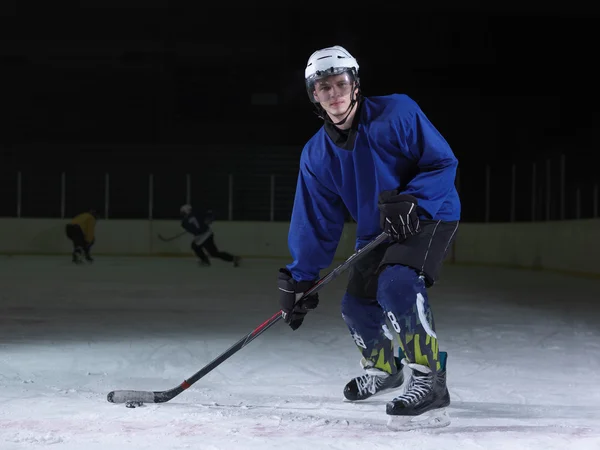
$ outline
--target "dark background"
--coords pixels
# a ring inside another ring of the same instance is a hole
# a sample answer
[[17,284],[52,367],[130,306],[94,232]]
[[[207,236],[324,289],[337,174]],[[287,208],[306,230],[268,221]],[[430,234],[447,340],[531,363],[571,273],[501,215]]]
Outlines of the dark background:
[[[459,187],[466,221],[536,220],[585,217],[597,215],[596,160],[598,122],[597,17],[590,11],[541,6],[537,9],[484,11],[476,2],[452,8],[379,7],[371,3],[358,7],[348,3],[306,3],[295,9],[250,7],[211,9],[192,1],[176,8],[173,2],[155,1],[86,1],[43,5],[3,3],[0,33],[1,109],[0,216],[51,217],[71,216],[91,206],[104,211],[107,172],[110,179],[110,218],[149,218],[149,174],[153,174],[153,218],[175,218],[186,196],[186,174],[190,174],[192,203],[214,208],[221,219],[229,218],[230,188],[234,220],[289,220],[301,147],[320,125],[304,90],[303,73],[307,59],[314,50],[338,43],[358,59],[363,93],[368,96],[398,92],[411,95],[447,139],[460,161]],[[511,176],[513,163],[516,169],[515,212],[511,218]],[[61,211],[61,174],[65,173],[65,209]],[[491,177],[486,208],[486,165]],[[560,181],[561,157],[564,162],[564,188]],[[273,182],[277,189],[272,203],[270,192]],[[21,208],[15,207],[20,194]]]

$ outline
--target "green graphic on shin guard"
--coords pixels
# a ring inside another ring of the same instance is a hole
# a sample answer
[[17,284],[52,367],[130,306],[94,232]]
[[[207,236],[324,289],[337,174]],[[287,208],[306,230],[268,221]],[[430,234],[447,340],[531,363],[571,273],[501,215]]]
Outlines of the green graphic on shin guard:
[[409,361],[429,367],[437,371],[441,369],[438,342],[435,333],[435,328],[432,314],[430,308],[425,308],[423,312],[425,320],[428,322],[424,325],[421,321],[416,303],[410,310],[405,313],[399,321],[399,331],[397,328],[398,344],[401,350]]
[[373,367],[384,371],[390,374],[398,372],[394,358],[394,348],[393,341],[391,341],[384,336],[380,339],[366,343],[362,342],[358,342],[355,335],[356,344],[364,359],[372,363]]

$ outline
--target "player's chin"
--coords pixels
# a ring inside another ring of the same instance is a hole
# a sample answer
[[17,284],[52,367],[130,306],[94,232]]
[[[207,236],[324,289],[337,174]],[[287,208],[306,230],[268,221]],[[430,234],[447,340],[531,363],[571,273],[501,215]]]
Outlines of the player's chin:
[[343,117],[347,109],[344,105],[342,105],[338,107],[330,107],[326,109],[326,110],[328,114],[331,118]]

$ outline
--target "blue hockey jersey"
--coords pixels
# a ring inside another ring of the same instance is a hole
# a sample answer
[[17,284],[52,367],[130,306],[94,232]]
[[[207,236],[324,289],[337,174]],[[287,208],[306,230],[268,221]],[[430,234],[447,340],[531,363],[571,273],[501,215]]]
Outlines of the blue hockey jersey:
[[378,197],[382,191],[400,188],[401,192],[415,196],[423,218],[436,220],[455,221],[460,219],[460,201],[454,184],[458,162],[449,145],[413,100],[406,95],[394,94],[380,97],[363,97],[353,125],[356,134],[353,147],[349,149],[338,147],[323,126],[307,143],[301,153],[300,168],[288,238],[288,243],[293,262],[287,266],[296,280],[315,280],[321,270],[330,266],[340,239],[345,219],[344,205],[357,223],[356,248],[361,248],[381,233]]

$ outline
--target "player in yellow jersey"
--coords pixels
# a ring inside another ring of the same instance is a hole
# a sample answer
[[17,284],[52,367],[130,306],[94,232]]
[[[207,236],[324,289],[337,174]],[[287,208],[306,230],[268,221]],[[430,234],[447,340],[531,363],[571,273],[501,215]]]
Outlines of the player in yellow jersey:
[[82,213],[74,217],[69,224],[66,225],[66,234],[73,244],[72,262],[79,264],[83,262],[83,257],[88,262],[93,262],[93,258],[91,257],[90,250],[95,241],[95,228],[98,215],[95,210],[90,210],[90,211]]

